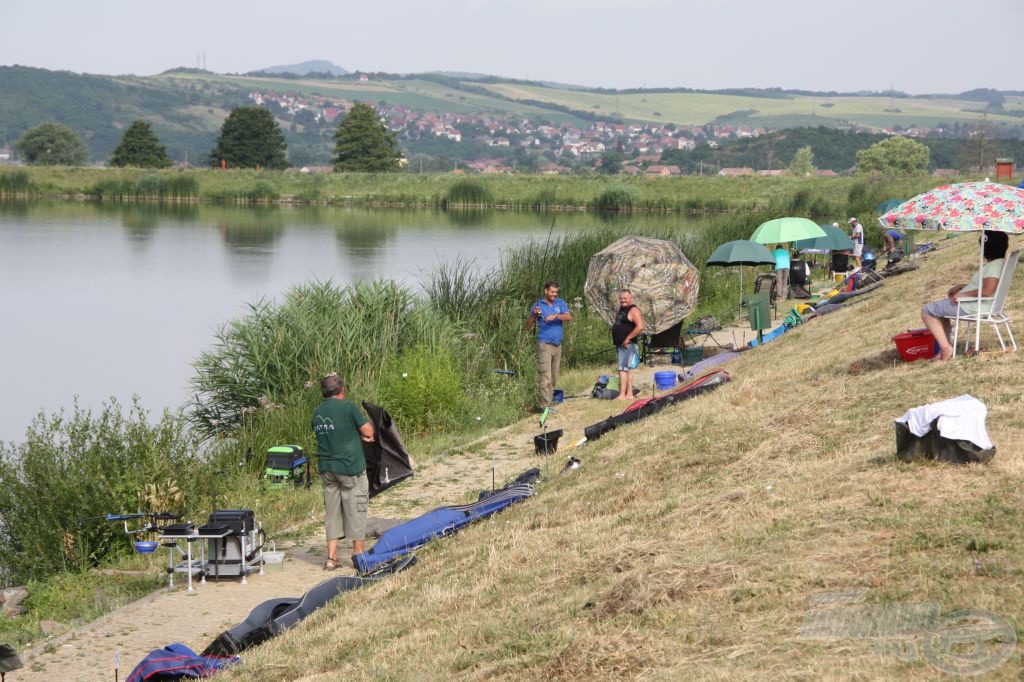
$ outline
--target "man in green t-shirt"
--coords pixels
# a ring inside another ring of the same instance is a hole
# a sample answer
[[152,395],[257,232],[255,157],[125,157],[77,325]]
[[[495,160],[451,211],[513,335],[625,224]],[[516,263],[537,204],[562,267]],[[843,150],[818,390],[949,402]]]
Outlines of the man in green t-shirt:
[[337,553],[338,540],[344,537],[352,541],[354,554],[362,553],[365,549],[364,542],[368,508],[368,484],[362,442],[373,442],[375,437],[373,425],[366,418],[355,403],[345,398],[344,384],[336,374],[329,374],[321,380],[321,391],[324,399],[314,412],[311,425],[316,437],[318,468],[322,483],[326,515],[327,560],[324,565],[325,571],[339,568]]

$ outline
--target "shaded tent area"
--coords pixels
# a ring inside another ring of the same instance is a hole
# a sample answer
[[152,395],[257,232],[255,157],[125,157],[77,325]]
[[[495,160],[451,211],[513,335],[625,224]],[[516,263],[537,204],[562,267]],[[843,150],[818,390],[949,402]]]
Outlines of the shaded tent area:
[[716,370],[663,396],[643,399],[635,402],[628,406],[624,412],[587,427],[584,432],[587,442],[596,440],[606,433],[625,424],[629,424],[649,416],[669,406],[698,396],[715,389],[731,380],[731,375],[723,370]]
[[410,553],[434,539],[450,535],[478,520],[489,516],[515,503],[527,499],[535,494],[534,483],[540,478],[540,470],[532,467],[509,484],[494,491],[481,492],[478,500],[471,504],[440,507],[410,521],[385,531],[371,549],[352,557],[357,570],[361,575],[369,574]]
[[341,594],[357,589],[414,565],[416,558],[411,555],[370,576],[340,576],[322,582],[311,589],[301,598],[279,598],[266,601],[254,608],[246,619],[234,627],[220,634],[201,654],[206,657],[230,657],[279,635],[297,624]]
[[384,408],[364,401],[362,405],[374,427],[376,436],[373,443],[363,443],[364,455],[366,460],[369,489],[369,497],[371,498],[390,487],[414,475],[412,458],[406,450],[398,430],[390,414]]

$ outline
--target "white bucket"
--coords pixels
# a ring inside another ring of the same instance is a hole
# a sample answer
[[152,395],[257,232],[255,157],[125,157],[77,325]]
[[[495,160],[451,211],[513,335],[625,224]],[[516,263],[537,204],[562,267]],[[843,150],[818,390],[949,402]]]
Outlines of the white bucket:
[[270,551],[263,551],[264,570],[267,572],[278,572],[283,571],[283,564],[285,556],[285,551],[276,551],[276,547],[273,545],[275,549]]

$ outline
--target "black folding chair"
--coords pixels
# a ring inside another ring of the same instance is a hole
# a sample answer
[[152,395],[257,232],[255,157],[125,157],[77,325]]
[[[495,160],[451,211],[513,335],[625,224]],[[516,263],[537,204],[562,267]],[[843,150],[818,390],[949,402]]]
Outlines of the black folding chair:
[[681,341],[683,321],[671,327],[654,335],[643,334],[640,338],[640,352],[641,362],[646,363],[650,361],[654,355],[663,355],[671,353],[682,346]]
[[777,278],[775,273],[759,273],[755,281],[754,293],[765,293],[769,294],[770,305],[773,312],[773,319],[778,316],[777,301],[779,297],[779,293],[777,290]]

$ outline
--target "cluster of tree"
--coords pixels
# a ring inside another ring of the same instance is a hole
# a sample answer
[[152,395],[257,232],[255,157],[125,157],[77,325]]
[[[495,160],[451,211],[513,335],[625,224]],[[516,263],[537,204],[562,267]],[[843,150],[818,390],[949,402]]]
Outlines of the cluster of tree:
[[[223,123],[220,134],[209,156],[212,165],[239,168],[283,169],[289,167],[285,137],[278,123],[267,109],[255,106],[242,106],[234,109]],[[334,134],[335,141],[334,168],[339,171],[374,172],[393,172],[401,169],[402,154],[394,134],[384,125],[374,108],[358,102],[341,121]],[[26,163],[44,165],[83,165],[87,159],[87,151],[80,137],[66,125],[45,123],[27,131],[18,141],[17,147]],[[126,129],[109,162],[111,166],[132,166],[150,168],[163,168],[172,164],[167,151],[148,122],[136,120]]]
[[[813,152],[813,166],[843,172],[856,168],[859,152],[879,142],[889,139],[888,135],[839,130],[820,126],[782,130],[757,137],[719,143],[714,147],[701,140],[693,150],[666,150],[662,155],[661,164],[676,165],[685,173],[694,173],[722,167],[750,167],[760,169],[790,169],[799,150],[809,147]],[[926,138],[919,141],[928,151],[928,168],[953,168],[965,170],[991,165],[996,157],[1005,156],[1024,160],[1024,140],[1012,138],[996,138],[994,132],[982,124],[963,130],[964,138]]]

